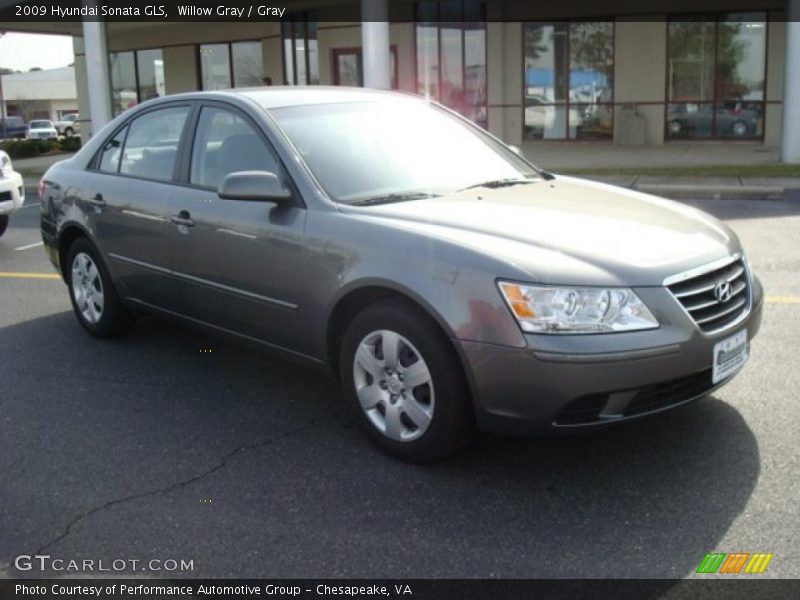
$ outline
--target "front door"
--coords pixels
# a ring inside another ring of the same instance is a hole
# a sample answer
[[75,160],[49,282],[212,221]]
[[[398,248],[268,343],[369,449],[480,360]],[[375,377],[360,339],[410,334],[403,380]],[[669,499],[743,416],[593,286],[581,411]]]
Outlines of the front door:
[[300,315],[305,282],[304,228],[306,212],[300,205],[278,206],[274,203],[220,199],[216,191],[226,175],[239,171],[271,171],[286,181],[286,176],[267,139],[250,119],[232,107],[208,104],[202,108],[197,118],[187,185],[177,188],[170,201],[169,212],[173,231],[170,236],[174,272],[185,314],[194,319],[252,338],[299,352],[304,351],[303,336],[298,334],[302,325]]

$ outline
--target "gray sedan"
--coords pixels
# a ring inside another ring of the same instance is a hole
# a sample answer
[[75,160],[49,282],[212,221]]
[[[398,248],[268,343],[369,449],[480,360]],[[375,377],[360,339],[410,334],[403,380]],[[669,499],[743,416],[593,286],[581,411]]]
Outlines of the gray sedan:
[[364,430],[386,452],[409,461],[434,461],[460,448],[474,429],[535,433],[595,428],[659,412],[703,396],[730,380],[742,367],[760,323],[763,294],[736,235],[719,221],[695,209],[640,193],[543,172],[487,132],[438,105],[410,95],[340,88],[274,88],[179,95],[147,102],[117,117],[69,160],[54,165],[43,177],[41,227],[47,253],[65,280],[79,324],[97,338],[124,334],[141,313],[159,314],[228,335],[334,373]]

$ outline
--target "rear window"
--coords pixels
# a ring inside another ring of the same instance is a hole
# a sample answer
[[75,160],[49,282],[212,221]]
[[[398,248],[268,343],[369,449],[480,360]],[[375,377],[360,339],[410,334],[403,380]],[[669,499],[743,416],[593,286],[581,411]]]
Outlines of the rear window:
[[144,114],[134,119],[130,125],[121,160],[119,171],[121,173],[159,181],[167,181],[171,180],[175,164],[179,142],[189,111],[189,107],[181,106],[155,110]]
[[42,128],[51,128],[53,124],[49,121],[38,120],[40,121],[31,121],[29,125],[31,129]]

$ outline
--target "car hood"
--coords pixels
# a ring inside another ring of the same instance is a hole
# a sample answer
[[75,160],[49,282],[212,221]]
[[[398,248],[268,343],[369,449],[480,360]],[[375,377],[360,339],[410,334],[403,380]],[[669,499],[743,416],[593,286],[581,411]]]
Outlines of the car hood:
[[347,207],[361,217],[386,221],[392,226],[415,229],[499,259],[508,265],[510,275],[525,276],[533,282],[578,284],[661,285],[664,278],[741,251],[739,241],[729,228],[713,217],[686,205],[618,187],[559,175],[553,180],[537,180],[527,184],[497,189],[477,188],[437,198],[365,207]]

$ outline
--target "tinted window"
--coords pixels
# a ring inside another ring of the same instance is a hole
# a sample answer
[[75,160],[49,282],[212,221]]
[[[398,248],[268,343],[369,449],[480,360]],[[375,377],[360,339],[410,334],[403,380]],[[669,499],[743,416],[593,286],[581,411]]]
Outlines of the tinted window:
[[121,153],[128,127],[124,128],[106,143],[101,152],[98,167],[100,171],[112,173],[118,172]]
[[233,172],[257,170],[279,174],[278,163],[272,152],[250,124],[238,115],[229,111],[210,107],[202,108],[198,125],[192,155],[190,183],[216,189],[227,175]]
[[31,129],[48,128],[52,128],[52,123],[49,121],[31,121],[29,125]]
[[125,145],[120,168],[121,173],[162,181],[168,181],[172,178],[180,137],[189,111],[189,107],[174,107],[149,112],[137,118],[131,123]]

